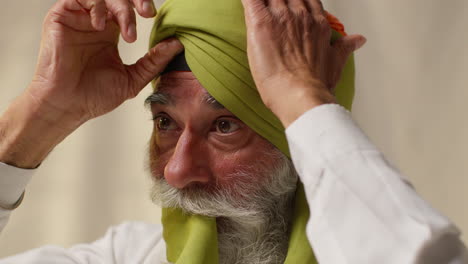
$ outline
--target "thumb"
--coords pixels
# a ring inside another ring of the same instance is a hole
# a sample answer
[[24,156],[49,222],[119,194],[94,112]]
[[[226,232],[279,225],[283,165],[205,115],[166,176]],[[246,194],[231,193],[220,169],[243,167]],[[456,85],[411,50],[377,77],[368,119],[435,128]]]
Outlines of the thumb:
[[155,47],[151,48],[146,55],[138,60],[135,64],[127,66],[127,71],[129,74],[129,89],[134,92],[135,96],[151,81],[157,77],[165,68],[172,59],[184,49],[183,45],[175,38],[170,38],[158,43]]
[[348,35],[350,36],[345,36],[339,39],[333,43],[333,47],[336,51],[338,56],[341,57],[342,60],[346,61],[349,56],[355,51],[361,48],[367,41],[365,37],[361,35]]
[[342,72],[345,66],[348,59],[352,53],[362,47],[366,42],[366,38],[361,35],[348,35],[350,36],[345,36],[335,41],[332,45],[332,50],[333,54],[332,57],[333,63],[330,65],[331,69],[329,70],[330,76],[329,82],[330,80],[329,86],[333,93],[335,88],[341,77]]

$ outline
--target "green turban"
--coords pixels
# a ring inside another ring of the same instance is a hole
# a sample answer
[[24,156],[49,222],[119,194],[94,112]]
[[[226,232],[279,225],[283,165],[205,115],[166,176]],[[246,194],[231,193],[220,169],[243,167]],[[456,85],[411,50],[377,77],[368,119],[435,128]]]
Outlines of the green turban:
[[[212,96],[257,133],[268,140],[289,157],[289,150],[282,124],[276,117],[263,103],[256,89],[249,67],[247,56],[246,30],[243,7],[240,0],[166,0],[157,15],[150,40],[150,47],[171,36],[177,37],[185,47],[185,54],[188,65],[198,80]],[[167,247],[167,260],[179,264],[218,264],[218,256],[216,219],[203,216],[186,214],[175,208],[163,208],[162,216],[163,234]],[[299,184],[296,192],[294,213],[292,222],[288,253],[285,262],[289,264],[317,263],[306,236],[306,228],[309,212],[302,184]],[[352,57],[348,62],[335,92],[336,98],[340,104],[350,109],[354,92],[354,63]],[[339,37],[338,33],[334,32],[333,38]]]

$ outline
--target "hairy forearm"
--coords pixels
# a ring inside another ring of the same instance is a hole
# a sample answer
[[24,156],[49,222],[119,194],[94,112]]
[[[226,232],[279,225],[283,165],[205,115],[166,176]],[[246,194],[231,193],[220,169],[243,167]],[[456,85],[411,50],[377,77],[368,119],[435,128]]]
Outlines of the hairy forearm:
[[26,91],[12,102],[8,108],[0,117],[0,162],[23,168],[35,168],[41,163],[57,144],[76,129],[82,122],[74,121],[65,113],[53,109],[49,106],[41,104],[37,101]]

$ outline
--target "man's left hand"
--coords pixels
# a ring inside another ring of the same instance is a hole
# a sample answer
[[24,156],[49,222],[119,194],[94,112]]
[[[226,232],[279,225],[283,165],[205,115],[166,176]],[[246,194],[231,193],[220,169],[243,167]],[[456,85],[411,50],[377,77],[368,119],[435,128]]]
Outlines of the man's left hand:
[[247,30],[248,58],[254,80],[264,103],[273,111],[286,127],[306,111],[321,104],[334,103],[335,99],[332,92],[338,81],[347,60],[350,55],[365,44],[366,40],[362,35],[345,36],[331,44],[331,28],[326,18],[326,14],[320,0],[242,0],[244,6]]

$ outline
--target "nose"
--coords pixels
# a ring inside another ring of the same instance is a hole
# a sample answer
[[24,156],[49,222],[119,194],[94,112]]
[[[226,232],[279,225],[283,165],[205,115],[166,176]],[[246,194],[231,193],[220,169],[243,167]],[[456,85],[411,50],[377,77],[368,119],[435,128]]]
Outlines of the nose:
[[203,145],[203,138],[197,137],[190,130],[185,130],[179,138],[174,151],[164,169],[164,176],[170,185],[179,189],[182,189],[193,183],[207,183],[210,181],[211,175],[207,160],[207,153]]

